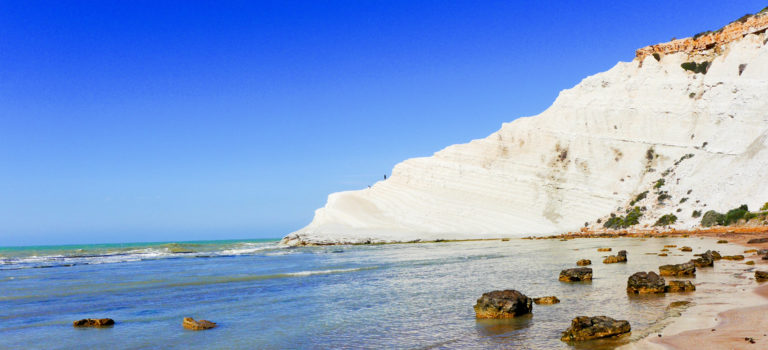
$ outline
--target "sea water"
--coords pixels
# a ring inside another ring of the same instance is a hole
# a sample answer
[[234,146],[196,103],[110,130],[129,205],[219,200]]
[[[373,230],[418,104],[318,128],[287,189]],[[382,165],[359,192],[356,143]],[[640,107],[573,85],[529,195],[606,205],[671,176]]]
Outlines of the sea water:
[[[0,349],[62,349],[85,348],[124,349],[387,349],[588,348],[611,348],[645,336],[667,321],[671,301],[692,300],[730,288],[744,288],[755,283],[747,277],[752,269],[741,262],[717,261],[714,268],[699,268],[695,279],[697,292],[646,296],[627,296],[626,278],[638,271],[658,271],[658,265],[685,262],[708,249],[718,249],[723,255],[743,253],[741,246],[717,244],[711,239],[690,238],[624,239],[524,240],[311,247],[288,248],[275,241],[235,241],[0,248]],[[477,320],[472,307],[483,292],[513,288],[531,297],[556,295],[562,302],[554,305],[534,305],[532,315],[506,320]],[[574,317],[603,315],[631,322],[633,334],[613,340],[570,345],[559,339]],[[558,282],[559,272],[583,258],[593,260],[594,281],[585,283]],[[99,329],[72,328],[74,319],[107,317],[115,319],[115,327]],[[220,326],[206,331],[187,331],[180,325],[184,317],[214,321]],[[622,249],[628,250],[628,263],[602,264],[602,257]],[[692,254],[671,247],[668,258],[655,255],[667,244],[692,246]],[[613,247],[611,253],[597,252],[599,247]]]

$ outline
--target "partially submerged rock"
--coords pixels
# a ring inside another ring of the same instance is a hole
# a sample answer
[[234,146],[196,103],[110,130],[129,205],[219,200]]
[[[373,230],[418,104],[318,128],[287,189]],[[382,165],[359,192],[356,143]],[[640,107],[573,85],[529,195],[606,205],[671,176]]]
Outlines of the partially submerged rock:
[[609,256],[604,259],[602,263],[608,264],[613,263],[626,262],[627,260],[626,251],[624,250],[620,250],[617,255],[613,256]]
[[629,322],[625,320],[616,320],[606,316],[598,316],[594,317],[580,316],[573,319],[571,325],[562,335],[561,340],[566,342],[575,341],[579,341],[616,336],[630,332],[631,328]]
[[691,252],[693,248],[686,246],[680,248],[680,251],[687,252]]
[[100,319],[84,319],[78,320],[73,322],[73,327],[106,327],[113,326],[115,323],[113,319],[109,318],[104,318]]
[[744,260],[745,257],[742,255],[732,255],[730,256],[722,256],[722,259],[725,260]]
[[695,286],[689,281],[683,281],[675,280],[669,282],[669,285],[665,287],[665,292],[690,292],[695,291]]
[[746,243],[750,244],[767,243],[768,243],[768,238],[753,238],[755,239],[751,239]]
[[592,268],[582,268],[574,268],[562,270],[559,276],[559,280],[565,282],[592,281]]
[[576,262],[577,266],[584,266],[591,265],[591,260],[587,259],[582,259]]
[[502,291],[494,291],[483,294],[477,301],[474,307],[476,318],[487,319],[498,319],[511,318],[531,313],[532,309],[532,299],[516,290],[504,290]]
[[755,271],[755,278],[757,281],[761,281],[768,280],[768,271],[761,271],[757,270],[759,271]]
[[665,293],[665,280],[653,271],[649,272],[637,272],[628,278],[627,287],[627,292],[633,294],[644,294]]
[[686,262],[688,263],[677,264],[663,265],[659,267],[660,275],[663,276],[695,276],[696,268],[693,262]]
[[612,248],[598,248],[597,251],[600,252],[608,252],[612,251]]
[[725,244],[729,242],[726,240],[718,240],[717,243],[720,244]]
[[214,328],[218,325],[216,323],[205,320],[197,320],[197,321],[190,317],[183,318],[183,327],[187,329],[194,330],[204,330]]
[[677,245],[664,245],[664,248],[673,248],[677,247]]
[[557,297],[553,296],[546,296],[544,297],[534,298],[533,300],[535,304],[540,304],[549,305],[553,304],[560,303],[560,301]]

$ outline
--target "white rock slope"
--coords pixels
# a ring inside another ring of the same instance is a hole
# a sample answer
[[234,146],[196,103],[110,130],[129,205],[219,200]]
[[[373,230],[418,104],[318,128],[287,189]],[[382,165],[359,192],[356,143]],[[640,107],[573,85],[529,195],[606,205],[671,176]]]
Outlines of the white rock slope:
[[[421,240],[486,238],[560,233],[581,228],[588,222],[595,227],[603,227],[594,221],[622,208],[639,193],[650,190],[646,198],[635,205],[647,207],[640,225],[651,224],[663,214],[675,213],[678,218],[677,227],[691,227],[699,222],[690,216],[693,210],[727,210],[745,202],[754,209],[768,200],[768,137],[768,48],[765,34],[752,34],[724,46],[721,53],[706,52],[693,55],[678,53],[662,56],[659,62],[652,56],[630,62],[621,62],[609,71],[586,78],[573,89],[562,91],[552,106],[538,116],[514,120],[486,138],[447,147],[430,157],[410,159],[396,165],[390,178],[368,189],[330,194],[326,206],[317,210],[311,224],[283,238],[286,244],[387,242]],[[680,68],[683,62],[712,60],[707,74],[695,73]],[[651,188],[663,174],[666,184],[657,190]],[[658,202],[658,191],[665,191],[671,198]]]

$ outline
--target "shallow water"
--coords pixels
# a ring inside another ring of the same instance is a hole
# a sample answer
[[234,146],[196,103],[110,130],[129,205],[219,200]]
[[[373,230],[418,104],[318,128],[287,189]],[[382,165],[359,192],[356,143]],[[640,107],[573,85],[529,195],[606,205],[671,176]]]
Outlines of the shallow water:
[[[673,301],[690,300],[724,288],[744,288],[755,283],[747,278],[750,268],[741,262],[717,261],[714,268],[697,269],[697,292],[656,296],[630,297],[625,292],[627,278],[634,272],[656,270],[660,264],[681,263],[710,248],[725,254],[741,254],[744,248],[699,238],[637,239],[610,239],[481,241],[390,245],[284,248],[273,242],[239,241],[56,247],[0,248],[0,348],[164,348],[168,349],[205,348],[300,348],[311,349],[344,348],[478,348],[504,348],[531,349],[572,347],[558,339],[573,317],[581,315],[603,315],[631,321],[633,335],[619,339],[581,344],[578,348],[611,348],[646,334],[654,323],[665,316],[665,307]],[[516,289],[531,297],[556,295],[562,303],[550,306],[534,305],[533,315],[508,321],[475,320],[472,306],[482,293],[498,289]],[[563,283],[556,280],[561,269],[573,267],[582,258],[592,259],[595,279],[590,283]],[[107,329],[75,329],[70,325],[74,319],[112,317],[118,324]],[[216,329],[200,332],[186,331],[180,326],[183,316],[206,319],[219,323]],[[602,264],[602,257],[622,249],[628,250],[628,263]],[[645,254],[658,252],[667,243],[694,247],[694,253],[683,253],[672,247],[669,257]],[[613,247],[610,253],[596,252],[597,247]]]

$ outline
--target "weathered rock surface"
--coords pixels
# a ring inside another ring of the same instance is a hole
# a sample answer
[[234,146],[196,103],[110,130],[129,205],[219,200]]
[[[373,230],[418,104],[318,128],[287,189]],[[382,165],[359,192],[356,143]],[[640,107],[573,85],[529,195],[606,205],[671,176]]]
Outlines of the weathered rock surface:
[[597,251],[600,252],[608,252],[612,251],[612,248],[598,248]]
[[722,244],[726,244],[729,242],[726,240],[719,240],[715,243]]
[[582,259],[576,262],[577,266],[585,266],[590,265],[592,264],[591,260],[587,259]]
[[659,267],[660,275],[663,276],[695,276],[696,268],[693,262],[686,262],[688,263],[677,264],[663,265]]
[[638,272],[629,277],[627,284],[627,292],[633,294],[640,294],[665,293],[665,279],[652,271],[650,272]]
[[483,294],[477,301],[474,307],[476,318],[498,319],[511,318],[531,313],[532,309],[532,299],[516,290],[505,290],[501,291],[494,291]]
[[72,322],[74,327],[106,327],[113,326],[115,323],[113,319],[107,318],[100,319],[83,319]]
[[616,336],[630,332],[631,328],[629,322],[625,320],[618,320],[605,316],[587,317],[589,316],[580,316],[573,319],[571,325],[562,335],[561,340],[567,342],[603,338]]
[[755,271],[755,279],[759,281],[763,281],[768,279],[768,271],[761,271],[757,270],[759,271]]
[[553,296],[548,296],[544,297],[534,298],[533,300],[535,304],[540,304],[549,305],[553,304],[560,303],[560,301],[557,297]]
[[592,274],[593,270],[590,268],[572,268],[568,269],[562,270],[559,276],[560,281],[568,282],[587,281],[592,281]]
[[756,239],[751,239],[746,243],[750,244],[767,243],[768,243],[768,238],[754,238]]
[[686,246],[680,248],[680,251],[687,252],[691,252],[693,248]]
[[205,320],[195,320],[190,317],[185,317],[182,324],[184,328],[191,330],[205,330],[214,328],[218,325],[213,322]]
[[695,291],[695,286],[689,281],[682,281],[674,280],[669,282],[665,289],[665,292],[688,292]]

